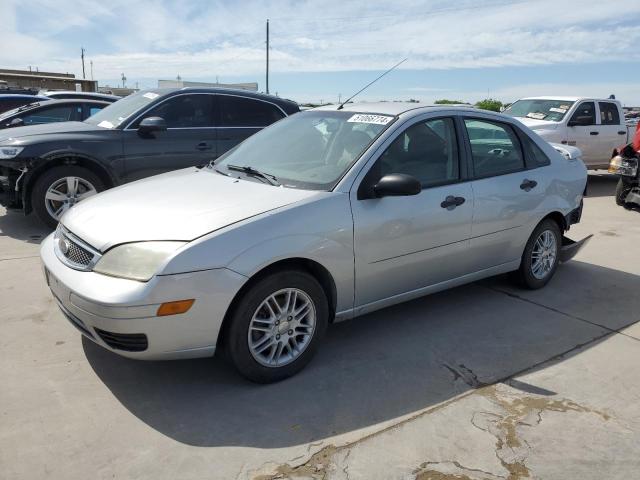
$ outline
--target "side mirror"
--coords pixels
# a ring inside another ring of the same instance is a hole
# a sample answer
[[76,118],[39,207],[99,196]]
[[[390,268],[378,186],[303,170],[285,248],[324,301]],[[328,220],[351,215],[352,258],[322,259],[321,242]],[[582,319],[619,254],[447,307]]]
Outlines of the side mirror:
[[389,174],[384,176],[374,185],[373,189],[375,196],[379,198],[389,196],[408,196],[420,194],[422,188],[421,182],[416,178],[412,176],[404,174]]
[[9,128],[15,127],[24,126],[24,120],[21,118],[14,118],[8,125]]
[[567,124],[569,126],[588,126],[594,124],[593,117],[589,115],[584,115],[586,116],[577,116],[571,119]]
[[166,121],[161,117],[147,117],[142,120],[139,125],[138,130],[139,134],[148,135],[156,132],[167,131]]

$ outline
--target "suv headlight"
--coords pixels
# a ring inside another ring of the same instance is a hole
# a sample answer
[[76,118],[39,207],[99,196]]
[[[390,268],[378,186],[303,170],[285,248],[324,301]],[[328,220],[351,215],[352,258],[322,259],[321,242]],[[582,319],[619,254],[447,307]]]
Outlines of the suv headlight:
[[145,282],[149,280],[156,274],[158,269],[165,260],[179,248],[187,243],[186,242],[176,241],[156,241],[151,242],[141,242],[125,244],[117,246],[108,251],[102,256],[93,269],[94,271],[102,274]]
[[15,157],[21,153],[24,148],[24,147],[1,146],[0,147],[0,159],[4,160],[5,159],[11,159]]

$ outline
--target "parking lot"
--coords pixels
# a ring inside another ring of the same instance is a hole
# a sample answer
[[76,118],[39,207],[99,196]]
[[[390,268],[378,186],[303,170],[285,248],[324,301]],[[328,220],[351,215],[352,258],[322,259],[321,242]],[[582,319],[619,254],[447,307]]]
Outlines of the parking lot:
[[145,479],[292,478],[464,480],[489,479],[638,479],[640,430],[640,324],[640,214],[614,205],[615,177],[591,172],[583,219],[568,234],[576,240],[593,233],[593,240],[569,263],[562,266],[547,288],[535,291],[518,290],[504,276],[464,286],[332,326],[315,360],[299,375],[274,385],[249,384],[219,359],[160,362],[138,362],[115,356],[81,337],[62,316],[49,293],[40,269],[38,245],[47,233],[33,217],[23,217],[21,213],[0,211],[0,422],[0,478],[15,479]]

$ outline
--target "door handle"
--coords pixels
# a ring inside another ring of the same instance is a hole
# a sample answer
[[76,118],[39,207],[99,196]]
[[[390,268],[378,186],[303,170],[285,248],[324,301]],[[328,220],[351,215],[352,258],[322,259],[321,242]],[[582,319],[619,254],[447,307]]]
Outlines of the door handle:
[[592,131],[591,130],[590,135],[594,136],[599,134],[599,132],[597,131]]
[[530,180],[526,179],[521,183],[520,187],[522,190],[529,191],[537,186],[537,182],[533,180]]
[[211,144],[210,144],[206,142],[200,142],[196,147],[196,149],[201,150],[199,151],[211,150],[212,148]]
[[465,203],[465,198],[461,197],[447,196],[445,200],[440,204],[442,208],[445,208],[449,210],[452,210],[461,205]]
[[628,133],[625,131],[618,131],[617,133],[620,135],[624,135]]

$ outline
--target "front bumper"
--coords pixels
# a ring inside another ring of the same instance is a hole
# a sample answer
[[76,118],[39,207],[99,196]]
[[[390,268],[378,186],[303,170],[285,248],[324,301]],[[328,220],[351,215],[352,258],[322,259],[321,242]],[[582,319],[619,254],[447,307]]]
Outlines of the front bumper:
[[[121,355],[131,358],[151,360],[204,357],[213,355],[224,316],[235,295],[247,278],[226,268],[155,277],[148,282],[141,282],[74,270],[61,263],[54,253],[52,234],[44,240],[40,250],[48,285],[64,316],[86,337],[105,348]],[[196,299],[190,310],[183,314],[159,317],[155,315],[160,304],[185,299]]]

